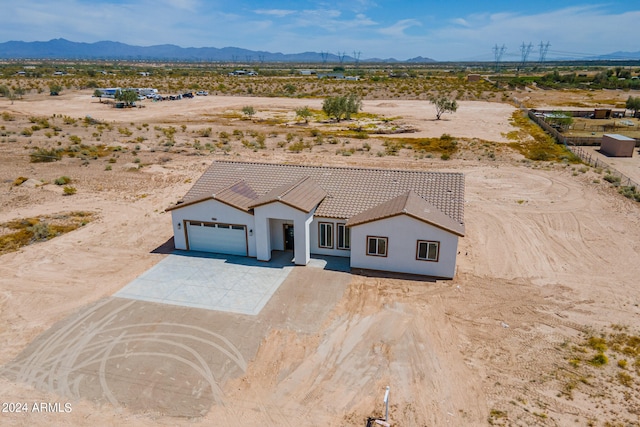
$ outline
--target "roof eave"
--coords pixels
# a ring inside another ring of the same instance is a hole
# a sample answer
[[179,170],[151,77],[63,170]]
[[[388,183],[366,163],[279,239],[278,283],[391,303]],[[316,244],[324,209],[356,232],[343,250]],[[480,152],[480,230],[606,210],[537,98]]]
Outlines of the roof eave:
[[361,221],[351,224],[347,221],[346,225],[349,227],[354,227],[365,224],[391,218],[402,215],[405,215],[412,218],[424,223],[431,225],[442,230],[456,235],[463,238],[465,234],[465,230],[463,225],[460,226],[462,230],[458,230],[430,221],[429,221],[407,212],[400,212],[397,213]]

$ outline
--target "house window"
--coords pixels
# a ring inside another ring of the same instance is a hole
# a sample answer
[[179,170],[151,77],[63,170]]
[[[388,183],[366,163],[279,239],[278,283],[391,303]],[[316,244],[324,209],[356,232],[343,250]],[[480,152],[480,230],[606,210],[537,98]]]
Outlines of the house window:
[[383,237],[367,236],[367,255],[376,256],[387,256],[388,237]]
[[319,235],[318,244],[320,248],[333,248],[333,223],[319,223]]
[[419,260],[430,261],[437,262],[439,258],[439,242],[433,241],[425,241],[419,240],[417,243],[417,250],[416,259]]
[[337,248],[346,250],[350,249],[350,229],[344,224],[337,224],[337,237],[338,241]]

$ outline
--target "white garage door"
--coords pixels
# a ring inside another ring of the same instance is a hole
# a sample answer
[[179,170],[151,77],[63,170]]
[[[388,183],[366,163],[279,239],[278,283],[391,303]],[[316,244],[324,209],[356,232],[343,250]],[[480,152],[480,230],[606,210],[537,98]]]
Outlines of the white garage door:
[[247,256],[247,250],[246,231],[245,226],[215,223],[206,223],[195,221],[187,221],[187,226],[189,249],[195,251],[209,252],[227,254]]

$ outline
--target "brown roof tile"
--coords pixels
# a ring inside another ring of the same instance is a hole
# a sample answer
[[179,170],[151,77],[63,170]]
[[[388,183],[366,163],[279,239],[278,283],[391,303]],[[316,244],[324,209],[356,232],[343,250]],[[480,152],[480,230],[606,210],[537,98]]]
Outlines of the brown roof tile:
[[313,180],[307,176],[294,182],[277,187],[271,191],[253,201],[251,205],[252,208],[277,201],[281,202],[307,213],[314,209],[327,195],[326,191]]
[[219,192],[213,195],[213,198],[237,208],[245,211],[249,211],[251,206],[259,196],[256,193],[244,180],[240,180],[230,186],[223,189]]
[[403,214],[408,215],[422,221],[462,236],[464,235],[464,226],[446,215],[440,210],[411,190],[405,193],[362,212],[350,218],[347,222],[347,226],[354,226]]
[[244,181],[260,197],[281,188],[290,188],[292,193],[296,183],[301,185],[301,180],[308,177],[320,188],[326,192],[314,215],[322,217],[347,219],[408,192],[413,191],[422,198],[459,224],[464,224],[464,175],[460,173],[380,169],[336,167],[221,161],[215,161],[203,174],[185,196],[182,204],[169,209],[174,209],[211,196],[240,181]]

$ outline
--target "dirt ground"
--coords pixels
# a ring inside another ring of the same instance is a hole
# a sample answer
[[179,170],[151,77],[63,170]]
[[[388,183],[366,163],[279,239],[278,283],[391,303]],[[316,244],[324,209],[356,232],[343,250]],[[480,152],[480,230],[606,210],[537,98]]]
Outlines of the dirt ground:
[[[26,413],[0,412],[2,425],[220,425],[227,426],[326,425],[363,426],[367,416],[382,416],[384,389],[390,385],[390,421],[397,426],[564,425],[640,425],[640,399],[636,373],[631,387],[619,382],[614,361],[604,368],[576,367],[567,362],[586,337],[620,327],[637,336],[640,317],[640,205],[619,195],[593,169],[578,174],[572,165],[526,162],[518,154],[506,151],[491,159],[467,150],[446,161],[402,149],[396,156],[375,154],[383,148],[382,139],[368,139],[371,150],[356,150],[350,156],[336,155],[335,149],[363,144],[358,140],[342,141],[337,147],[325,143],[296,154],[278,146],[287,132],[308,132],[308,126],[260,123],[259,119],[284,115],[293,120],[292,108],[307,105],[317,109],[320,101],[214,97],[154,104],[128,111],[110,109],[83,92],[69,92],[58,98],[38,96],[13,103],[0,98],[0,110],[9,114],[0,146],[0,221],[73,210],[96,211],[99,219],[71,233],[0,256],[0,401],[29,404]],[[466,235],[460,243],[456,278],[437,282],[353,275],[296,268],[261,314],[254,318],[122,300],[111,296],[165,255],[158,248],[171,237],[170,217],[163,210],[182,196],[214,158],[463,171],[466,179]],[[458,112],[437,123],[427,101],[365,101],[365,110],[417,127],[420,132],[403,136],[466,136],[500,144],[509,130],[513,106],[493,103],[462,103]],[[120,144],[130,148],[108,158],[68,157],[53,163],[29,163],[29,154],[36,147],[64,147],[72,134],[89,144]],[[208,126],[215,132],[254,129],[269,135],[266,149],[251,149],[232,138],[231,151],[194,149],[198,130]],[[61,129],[49,138],[41,128],[28,137],[19,131],[32,125],[31,116],[46,117]],[[82,118],[87,115],[113,125],[113,131],[62,121],[61,116]],[[259,110],[254,122],[224,115],[249,103]],[[52,181],[62,175],[71,177],[78,193],[67,197]],[[34,412],[33,403],[61,403],[59,412]],[[19,176],[45,181],[38,187],[13,186]],[[167,145],[161,129],[176,126],[175,144]],[[116,129],[126,127],[134,133],[128,136]]]

